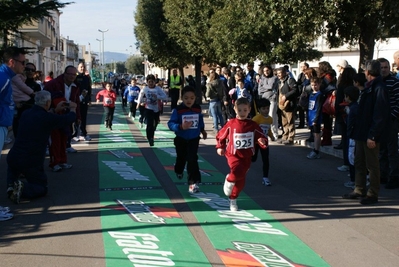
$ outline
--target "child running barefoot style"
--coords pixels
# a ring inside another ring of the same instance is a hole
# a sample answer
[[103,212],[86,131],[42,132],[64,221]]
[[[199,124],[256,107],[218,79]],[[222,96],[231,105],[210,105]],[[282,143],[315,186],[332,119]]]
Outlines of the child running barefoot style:
[[320,86],[321,82],[319,78],[314,77],[310,79],[310,81],[312,92],[309,97],[308,116],[309,129],[313,130],[314,140],[314,148],[307,156],[308,159],[320,159],[320,153],[319,153],[321,142],[321,126],[322,118],[321,114],[322,108],[322,94],[320,91]]
[[226,176],[223,189],[226,196],[228,196],[230,200],[230,211],[238,211],[237,201],[236,200],[244,187],[245,183],[246,174],[250,167],[251,163],[251,159],[255,151],[255,142],[257,142],[263,150],[268,146],[268,141],[262,130],[257,123],[248,118],[251,109],[250,104],[247,98],[240,98],[235,101],[234,107],[237,117],[228,121],[222,129],[218,133],[216,137],[217,143],[217,153],[221,156],[226,156],[229,167],[231,171]]
[[146,136],[150,146],[154,146],[154,135],[156,128],[160,121],[160,105],[163,100],[167,99],[165,92],[160,87],[155,85],[155,75],[149,74],[146,79],[148,84],[140,92],[137,103],[138,103],[137,108],[141,104],[145,94],[145,116],[147,124],[146,131]]
[[173,110],[168,124],[169,129],[175,132],[176,136],[174,139],[174,143],[177,157],[174,169],[178,179],[182,179],[185,166],[187,164],[187,176],[189,187],[189,193],[196,193],[200,191],[198,185],[201,181],[201,176],[198,164],[198,149],[201,132],[203,139],[207,139],[207,133],[204,129],[204,122],[200,104],[195,104],[196,97],[194,88],[190,86],[187,86],[182,89],[182,100],[184,101]]
[[128,85],[124,92],[123,98],[126,99],[129,104],[129,111],[130,109],[128,116],[130,118],[134,121],[136,116],[137,104],[137,99],[140,92],[140,88],[137,85],[137,80],[134,78],[133,78],[130,85]]
[[[274,141],[274,137],[270,127],[273,123],[273,118],[269,116],[270,105],[270,101],[268,99],[262,98],[257,101],[257,107],[259,111],[259,114],[255,115],[252,120],[256,122],[260,127],[263,131],[264,135],[270,137],[272,141]],[[265,149],[260,150],[263,165],[262,169],[263,173],[262,183],[266,186],[271,186],[271,183],[268,177],[269,169],[269,146]],[[259,150],[259,146],[257,144],[255,147],[255,152],[252,158],[252,162],[256,162]]]
[[112,123],[114,114],[116,98],[116,92],[112,90],[112,84],[108,82],[106,83],[105,84],[105,89],[102,90],[97,93],[96,97],[97,103],[101,103],[100,102],[101,97],[103,99],[103,103],[105,118],[105,126],[111,130],[112,130]]

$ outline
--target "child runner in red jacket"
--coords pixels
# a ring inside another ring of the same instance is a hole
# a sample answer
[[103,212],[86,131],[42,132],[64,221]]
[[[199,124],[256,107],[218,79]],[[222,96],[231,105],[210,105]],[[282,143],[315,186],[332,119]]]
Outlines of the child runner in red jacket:
[[112,90],[112,84],[108,82],[106,83],[105,84],[105,89],[102,90],[97,93],[96,97],[97,103],[99,103],[102,96],[103,100],[103,104],[105,117],[105,126],[111,130],[112,130],[112,122],[114,114],[116,98],[116,92]]
[[255,143],[256,141],[263,150],[268,146],[268,141],[262,130],[257,123],[247,118],[251,109],[250,103],[247,98],[238,98],[234,105],[234,109],[237,115],[237,117],[228,121],[218,133],[216,137],[217,141],[217,153],[221,156],[225,155],[229,166],[231,170],[226,176],[223,190],[226,196],[228,196],[230,200],[230,211],[237,211],[238,208],[236,200],[242,190],[244,189],[246,174],[250,167],[251,163],[251,159],[255,151]]

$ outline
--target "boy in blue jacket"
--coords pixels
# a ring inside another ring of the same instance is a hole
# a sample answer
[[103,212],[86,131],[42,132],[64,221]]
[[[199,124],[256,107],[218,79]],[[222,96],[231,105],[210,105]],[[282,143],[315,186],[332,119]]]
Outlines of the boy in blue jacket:
[[196,97],[195,93],[195,89],[190,86],[187,86],[182,89],[182,98],[183,102],[174,109],[172,111],[171,117],[168,123],[169,129],[175,132],[176,136],[174,139],[174,143],[176,151],[176,161],[174,169],[178,179],[183,179],[183,171],[187,162],[187,167],[189,190],[190,193],[195,193],[200,191],[198,185],[201,181],[201,176],[198,164],[198,151],[200,136],[201,133],[204,140],[207,138],[207,133],[204,128],[204,123],[203,116],[200,105],[195,104]]
[[137,85],[137,81],[134,77],[131,81],[131,84],[124,90],[124,94],[123,97],[129,104],[129,113],[128,117],[131,117],[133,121],[135,120],[137,105],[137,99],[140,92],[140,88]]

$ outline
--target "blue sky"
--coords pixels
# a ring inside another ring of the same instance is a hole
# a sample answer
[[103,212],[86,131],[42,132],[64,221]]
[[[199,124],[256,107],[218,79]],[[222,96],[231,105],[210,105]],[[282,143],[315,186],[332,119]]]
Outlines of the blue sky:
[[98,52],[100,47],[100,42],[95,39],[102,40],[102,33],[98,29],[104,30],[109,29],[104,35],[104,50],[107,52],[116,52],[128,54],[132,53],[136,53],[135,42],[136,42],[133,30],[135,24],[134,15],[137,5],[137,0],[69,0],[63,0],[62,2],[76,2],[67,6],[61,10],[60,23],[61,36],[67,37],[71,40],[80,45],[87,45],[90,43],[92,51]]

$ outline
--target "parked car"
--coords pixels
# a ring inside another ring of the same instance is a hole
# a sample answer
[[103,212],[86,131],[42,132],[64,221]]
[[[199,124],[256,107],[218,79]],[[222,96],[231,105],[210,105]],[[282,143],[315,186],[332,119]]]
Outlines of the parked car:
[[145,79],[144,75],[136,75],[135,77],[137,81],[138,84],[144,84],[145,83]]

